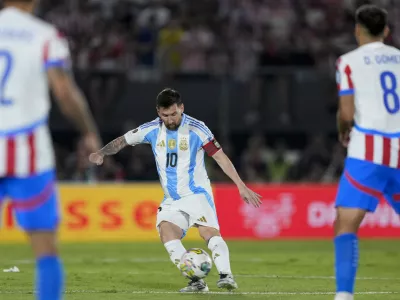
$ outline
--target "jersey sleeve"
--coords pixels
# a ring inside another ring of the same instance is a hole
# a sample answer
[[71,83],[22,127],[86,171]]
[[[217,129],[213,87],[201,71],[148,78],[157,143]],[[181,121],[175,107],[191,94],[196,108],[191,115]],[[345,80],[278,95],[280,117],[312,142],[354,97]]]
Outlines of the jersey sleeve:
[[136,129],[129,131],[124,135],[126,141],[129,145],[134,146],[143,143],[145,143],[145,135],[142,129],[141,131],[140,128],[136,128]]
[[354,84],[352,78],[352,69],[349,63],[342,57],[337,60],[336,65],[336,79],[338,91],[339,96],[352,95],[354,94]]
[[199,122],[191,122],[190,124],[192,128],[192,130],[196,132],[196,133],[199,137],[201,141],[201,146],[204,150],[209,156],[212,156],[221,149],[220,145],[209,128],[202,122],[197,121]]
[[71,67],[70,52],[67,39],[60,33],[56,32],[45,42],[44,49],[43,57],[45,69],[47,70],[50,68],[65,68],[67,69]]
[[124,137],[126,141],[129,145],[134,146],[140,144],[154,144],[157,138],[157,133],[156,131],[159,127],[159,122],[157,119],[151,122],[147,123],[146,123],[133,130],[130,131],[125,134]]

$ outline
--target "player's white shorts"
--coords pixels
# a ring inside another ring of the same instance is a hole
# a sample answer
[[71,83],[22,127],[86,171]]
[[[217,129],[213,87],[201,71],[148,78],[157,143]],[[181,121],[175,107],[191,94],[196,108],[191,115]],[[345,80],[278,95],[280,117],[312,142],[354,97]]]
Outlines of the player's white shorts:
[[163,221],[171,222],[181,228],[185,232],[191,227],[198,225],[210,227],[219,230],[219,226],[214,203],[213,199],[207,199],[206,195],[202,194],[195,194],[193,195],[187,196],[175,201],[170,198],[167,199],[161,204],[157,214],[157,220],[156,225],[158,230],[159,224]]

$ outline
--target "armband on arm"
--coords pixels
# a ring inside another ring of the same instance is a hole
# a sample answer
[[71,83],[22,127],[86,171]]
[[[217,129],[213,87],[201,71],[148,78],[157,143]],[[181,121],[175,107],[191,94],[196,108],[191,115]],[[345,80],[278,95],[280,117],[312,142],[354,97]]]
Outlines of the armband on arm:
[[208,142],[208,143],[203,146],[203,148],[207,154],[207,155],[211,157],[221,149],[221,146],[216,139],[212,139],[212,140]]

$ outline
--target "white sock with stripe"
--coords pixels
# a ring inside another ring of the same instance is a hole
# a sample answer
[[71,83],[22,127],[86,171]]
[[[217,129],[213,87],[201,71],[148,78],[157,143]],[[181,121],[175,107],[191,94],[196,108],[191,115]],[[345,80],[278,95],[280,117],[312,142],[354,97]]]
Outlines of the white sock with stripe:
[[172,240],[164,244],[165,247],[169,254],[171,260],[179,269],[179,263],[181,258],[186,251],[186,250],[181,241],[181,240],[176,239],[178,240]]
[[231,274],[231,268],[230,263],[229,250],[227,245],[223,238],[219,236],[215,236],[210,239],[208,243],[208,247],[212,252],[212,257],[214,262],[217,269],[220,274]]

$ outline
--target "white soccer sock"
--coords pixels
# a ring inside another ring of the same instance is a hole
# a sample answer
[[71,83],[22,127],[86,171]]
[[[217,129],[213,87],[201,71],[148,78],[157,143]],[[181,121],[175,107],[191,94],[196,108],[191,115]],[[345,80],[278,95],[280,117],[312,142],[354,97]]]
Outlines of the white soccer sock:
[[217,269],[220,274],[231,274],[231,271],[229,255],[229,250],[227,245],[223,238],[219,236],[214,236],[209,240],[208,245],[209,249],[212,251],[212,255],[215,265]]
[[171,261],[179,268],[179,263],[181,258],[186,251],[186,250],[181,241],[182,240],[175,239],[177,240],[172,240],[164,244],[164,245],[170,256]]
[[336,300],[354,300],[354,298],[353,294],[352,294],[345,292],[340,292],[336,294],[335,299]]

